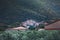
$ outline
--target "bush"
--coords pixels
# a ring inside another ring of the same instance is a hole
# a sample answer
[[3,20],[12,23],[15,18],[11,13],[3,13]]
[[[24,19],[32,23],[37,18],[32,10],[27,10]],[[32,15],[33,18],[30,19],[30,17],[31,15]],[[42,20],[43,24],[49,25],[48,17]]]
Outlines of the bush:
[[50,30],[46,31],[48,30],[40,31],[36,31],[32,30],[24,31],[13,30],[10,30],[6,31],[2,33],[0,33],[0,40],[60,40],[60,31],[52,30],[54,31],[48,31]]
[[44,24],[41,24],[37,27],[42,28],[46,27],[45,26]]

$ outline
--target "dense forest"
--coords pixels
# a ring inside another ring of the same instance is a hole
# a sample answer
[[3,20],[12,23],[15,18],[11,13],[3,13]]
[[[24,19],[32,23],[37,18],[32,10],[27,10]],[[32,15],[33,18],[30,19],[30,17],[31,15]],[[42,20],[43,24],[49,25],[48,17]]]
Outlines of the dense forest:
[[39,21],[40,21],[44,20],[42,21],[54,19],[59,19],[60,17],[60,0],[0,0],[0,22],[7,23],[7,24],[11,24],[17,22],[22,22],[28,19],[33,19]]

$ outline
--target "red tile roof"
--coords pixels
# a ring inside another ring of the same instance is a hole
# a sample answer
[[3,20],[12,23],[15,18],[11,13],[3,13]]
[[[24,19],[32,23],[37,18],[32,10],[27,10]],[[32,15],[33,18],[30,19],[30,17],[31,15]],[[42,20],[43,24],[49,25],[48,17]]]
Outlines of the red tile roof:
[[55,22],[46,26],[45,25],[45,29],[50,30],[60,30],[60,21],[55,21]]

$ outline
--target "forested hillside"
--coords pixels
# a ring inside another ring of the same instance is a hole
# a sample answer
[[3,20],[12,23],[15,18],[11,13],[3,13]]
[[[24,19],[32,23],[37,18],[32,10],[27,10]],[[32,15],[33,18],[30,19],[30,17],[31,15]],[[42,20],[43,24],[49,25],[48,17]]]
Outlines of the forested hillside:
[[22,22],[28,19],[33,19],[39,21],[45,20],[44,21],[46,20],[55,19],[57,18],[58,20],[60,17],[60,0],[0,0],[0,22],[6,23],[9,24],[17,22]]

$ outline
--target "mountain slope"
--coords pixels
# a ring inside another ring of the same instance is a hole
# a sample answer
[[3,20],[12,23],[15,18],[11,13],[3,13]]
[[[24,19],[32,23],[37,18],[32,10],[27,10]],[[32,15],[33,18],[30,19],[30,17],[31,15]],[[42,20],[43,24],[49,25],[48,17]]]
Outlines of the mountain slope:
[[0,22],[6,23],[9,24],[16,22],[20,22],[24,21],[28,19],[33,19],[39,21],[45,20],[49,20],[55,18],[53,19],[58,18],[56,19],[60,18],[60,0],[0,0]]

